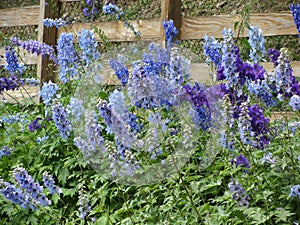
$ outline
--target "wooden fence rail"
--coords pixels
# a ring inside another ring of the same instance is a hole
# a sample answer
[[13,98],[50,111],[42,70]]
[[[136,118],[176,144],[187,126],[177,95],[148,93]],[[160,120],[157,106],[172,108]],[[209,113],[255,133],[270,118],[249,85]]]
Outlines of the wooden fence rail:
[[[234,23],[242,20],[241,15],[223,15],[206,17],[188,18],[182,18],[180,15],[181,0],[161,0],[161,18],[149,20],[135,20],[131,22],[134,27],[141,32],[142,40],[158,42],[164,44],[164,33],[161,24],[162,20],[166,19],[170,19],[174,20],[175,24],[179,29],[178,40],[187,40],[202,39],[205,34],[218,38],[222,38],[222,31],[225,27],[233,29]],[[61,32],[71,32],[75,33],[83,29],[93,29],[95,26],[101,29],[109,40],[115,42],[119,42],[138,41],[131,30],[124,26],[123,22],[104,22],[82,23],[75,23],[62,29],[57,30],[54,28],[47,28],[43,26],[42,21],[45,18],[54,18],[58,13],[60,4],[58,4],[57,11],[50,14],[49,6],[45,5],[45,0],[40,0],[40,6],[6,9],[0,9],[0,27],[26,26],[33,25],[38,26],[38,40],[48,44],[54,46]],[[261,28],[264,36],[293,35],[297,35],[298,31],[295,27],[291,12],[281,12],[279,13],[268,13],[254,14],[250,15],[250,19],[251,25]],[[24,64],[37,65],[38,78],[42,81],[51,79],[47,74],[47,66],[49,62],[48,57],[39,57],[33,54],[28,53],[23,55]],[[208,66],[200,63],[192,65],[191,73],[193,79],[200,82],[204,82],[210,79],[210,74]],[[300,77],[300,62],[292,62],[295,76]],[[266,70],[270,72],[273,68],[271,63],[264,63]],[[70,2],[77,2],[81,0],[59,0],[60,3],[70,4]],[[0,47],[0,55],[4,56],[4,49]],[[0,65],[4,65],[5,61],[0,58]],[[101,41],[100,37],[96,35],[96,40]],[[239,36],[248,36],[246,32]]]

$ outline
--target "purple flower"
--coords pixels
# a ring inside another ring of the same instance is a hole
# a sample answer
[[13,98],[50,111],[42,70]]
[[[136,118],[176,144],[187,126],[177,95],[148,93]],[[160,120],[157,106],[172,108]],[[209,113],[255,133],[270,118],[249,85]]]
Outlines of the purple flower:
[[24,49],[31,53],[37,53],[35,54],[44,56],[48,55],[51,60],[56,64],[57,62],[57,57],[56,59],[54,48],[46,44],[35,40],[23,41],[19,40],[15,37],[13,38],[12,39],[12,44],[13,44]]
[[0,95],[3,91],[7,91],[11,90],[13,91],[18,89],[20,85],[24,84],[23,83],[23,79],[19,79],[17,75],[13,75],[8,78],[4,77],[0,78]]
[[272,62],[275,68],[278,64],[278,62],[277,62],[279,55],[280,57],[280,52],[278,50],[274,49],[269,49],[268,51],[269,57]]
[[242,206],[247,207],[249,206],[250,202],[249,203],[250,198],[247,194],[245,190],[242,185],[238,182],[230,182],[228,185],[230,192],[233,192],[232,197],[233,200],[238,201],[238,206]]
[[45,18],[47,19],[43,19],[42,24],[43,22],[44,26],[49,27],[47,28],[55,26],[58,30],[61,26],[62,27],[66,25],[66,21],[65,21],[61,18],[52,19],[50,18]]
[[250,163],[249,159],[241,154],[236,158],[235,162],[236,166],[239,166],[240,165],[246,168],[250,168]]
[[290,195],[291,197],[295,197],[300,198],[300,185],[295,185],[294,187],[293,185],[290,189]]
[[293,111],[299,111],[300,109],[300,96],[298,95],[293,95],[290,100],[289,105],[292,107]]
[[294,17],[294,22],[299,33],[299,38],[300,36],[300,4],[290,4],[290,9],[292,13],[293,19]]
[[34,121],[33,119],[33,122],[28,125],[28,130],[29,128],[30,132],[33,132],[38,129],[41,128],[40,124],[37,122],[42,119],[38,117],[38,119],[37,117]]
[[268,145],[270,143],[270,139],[267,137],[269,130],[270,119],[266,118],[263,113],[263,110],[256,105],[252,105],[254,106],[249,106],[249,113],[251,124],[251,129],[254,134],[258,139],[257,148],[262,149],[264,148],[264,145]]
[[52,105],[52,116],[54,121],[57,128],[60,132],[60,134],[63,139],[67,139],[70,135],[70,133],[72,130],[72,128],[71,123],[70,123],[68,118],[69,118],[68,114],[66,110],[62,105],[62,104],[57,102]]
[[55,183],[54,179],[53,179],[52,175],[48,174],[48,172],[44,172],[43,175],[43,180],[45,187],[49,190],[51,194],[58,193],[58,194],[62,193],[62,189],[56,186]]
[[8,146],[5,146],[1,148],[0,151],[0,158],[5,155],[6,156],[10,156],[12,151],[13,151],[13,148],[9,148]]
[[129,76],[129,72],[127,67],[123,67],[125,66],[120,62],[117,61],[113,59],[110,60],[110,65],[113,70],[114,68],[115,73],[117,77],[120,81],[123,86],[127,86],[126,85],[128,82]]

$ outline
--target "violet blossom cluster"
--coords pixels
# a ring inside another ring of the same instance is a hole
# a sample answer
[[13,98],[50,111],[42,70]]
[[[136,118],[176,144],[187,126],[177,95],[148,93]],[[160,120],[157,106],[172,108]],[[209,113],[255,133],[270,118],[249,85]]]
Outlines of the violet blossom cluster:
[[269,133],[269,129],[270,119],[266,118],[263,112],[263,109],[262,109],[255,104],[256,105],[249,106],[248,108],[248,112],[250,119],[251,126],[251,130],[256,138],[256,144],[253,146],[259,149],[263,149],[266,144],[267,146],[270,142],[270,138],[268,137]]
[[86,7],[83,8],[83,13],[86,18],[92,20],[94,20],[97,16],[99,12],[99,6],[100,0],[86,0],[85,3],[86,3]]
[[298,95],[294,95],[290,98],[289,105],[291,106],[294,112],[295,111],[299,111],[300,109],[300,96]]
[[109,133],[114,134],[114,137],[117,148],[115,152],[109,152],[111,163],[110,167],[112,170],[112,175],[116,175],[117,169],[127,174],[132,174],[138,166],[138,165],[132,153],[131,152],[131,148],[133,148],[136,140],[135,134],[131,128],[130,123],[132,123],[131,114],[128,110],[125,101],[125,97],[123,93],[116,90],[109,95],[109,102],[101,100],[98,105],[99,114],[103,119],[106,125],[106,131]]
[[16,75],[11,75],[11,76],[7,78],[5,77],[1,77],[0,80],[0,94],[5,91],[11,91],[9,90],[15,91],[13,90],[18,90],[18,89],[24,82],[24,80],[23,79],[19,79],[17,75],[15,74]]
[[232,160],[231,162],[233,166],[234,163],[236,167],[241,166],[245,168],[247,168],[245,171],[245,173],[250,173],[248,172],[250,171],[246,170],[252,166],[250,166],[250,162],[249,159],[242,154],[239,154],[237,158]]
[[69,116],[67,110],[63,107],[61,103],[57,102],[56,102],[52,104],[52,117],[58,130],[59,130],[60,134],[63,139],[67,139],[69,137],[72,130],[72,126],[69,120]]
[[[13,172],[14,178],[17,184],[15,185],[8,182],[4,182],[4,180],[0,178],[0,191],[5,198],[10,201],[24,208],[30,208],[35,211],[39,206],[46,206],[51,205],[51,202],[46,196],[43,192],[43,186],[34,180],[32,176],[29,175],[25,168],[21,167],[16,167]],[[52,176],[47,174],[48,177],[46,183],[46,188],[50,188],[51,195],[52,194],[57,192],[60,193],[61,189],[56,186],[55,185],[55,189],[52,189],[54,184],[51,180],[53,180]]]
[[130,98],[131,104],[137,106],[138,108],[153,109],[151,108],[169,107],[177,102],[178,92],[184,80],[188,78],[189,73],[184,70],[188,68],[184,59],[171,54],[168,50],[160,48],[161,47],[154,44],[149,44],[149,51],[143,53],[143,60],[132,62],[132,76],[129,77],[128,84],[128,94]]
[[0,158],[4,156],[10,156],[14,149],[9,147],[10,146],[5,146],[1,148],[0,149]]
[[50,192],[52,194],[58,193],[58,194],[62,193],[62,189],[58,187],[55,183],[53,176],[46,171],[43,174],[43,179],[44,185]]
[[230,150],[234,150],[235,146],[234,133],[235,120],[234,115],[234,109],[231,103],[231,101],[229,97],[229,95],[225,95],[224,97],[223,95],[223,107],[222,112],[221,114],[223,123],[223,127],[221,131],[220,142],[222,147],[226,148]]
[[83,102],[83,100],[79,100],[73,97],[71,97],[70,100],[69,108],[71,109],[71,112],[76,121],[79,122],[80,120],[80,118],[84,111]]
[[40,126],[39,121],[42,119],[38,117],[32,121],[33,122],[29,124],[28,127],[28,128],[30,132],[34,132],[36,130],[41,128],[41,124]]
[[245,190],[242,185],[238,182],[230,182],[228,185],[229,190],[233,193],[232,195],[232,199],[238,202],[238,206],[243,207],[241,206],[248,207],[250,203],[250,198],[247,194]]
[[8,72],[12,75],[16,73],[22,74],[25,68],[25,66],[24,65],[19,63],[18,61],[18,57],[15,50],[11,47],[7,47],[6,45],[5,50],[5,55],[6,63],[4,67]]
[[295,185],[290,188],[290,195],[291,197],[300,199],[300,185],[298,184],[299,185]]
[[198,85],[200,84],[196,82],[192,87],[188,84],[183,86],[182,95],[181,93],[181,98],[185,100],[190,101],[194,108],[196,112],[196,117],[193,118],[194,122],[196,125],[196,127],[200,128],[203,130],[207,130],[210,126],[211,128],[211,114],[208,100],[206,94],[206,88],[202,85]]
[[11,41],[12,41],[12,44],[22,48],[23,49],[33,54],[36,53],[37,55],[41,55],[44,56],[48,55],[49,57],[54,63],[55,64],[57,63],[57,59],[56,57],[54,48],[44,43],[34,40],[24,41],[20,40],[16,37],[13,37]]

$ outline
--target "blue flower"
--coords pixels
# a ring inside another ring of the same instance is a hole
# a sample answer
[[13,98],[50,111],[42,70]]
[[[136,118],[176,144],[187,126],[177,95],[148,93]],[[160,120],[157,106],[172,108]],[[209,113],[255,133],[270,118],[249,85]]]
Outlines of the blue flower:
[[79,100],[73,97],[71,97],[70,100],[70,105],[69,105],[71,109],[72,114],[75,118],[75,119],[78,123],[80,120],[80,118],[84,110],[83,105],[83,101],[81,100]]
[[52,175],[48,174],[47,170],[46,172],[43,173],[43,180],[45,187],[49,190],[51,194],[58,193],[58,194],[62,193],[62,189],[56,186],[55,183],[55,182]]
[[127,67],[124,67],[122,63],[117,61],[113,59],[110,60],[110,65],[113,70],[114,68],[115,73],[117,77],[120,81],[123,86],[127,86],[126,85],[128,82],[129,76],[129,72]]
[[70,135],[71,130],[72,132],[72,127],[68,119],[68,114],[65,108],[63,107],[61,103],[57,102],[52,105],[52,117],[58,130],[60,131],[60,134],[63,139],[67,139]]
[[99,59],[100,58],[100,54],[97,49],[98,44],[97,43],[95,40],[95,39],[93,31],[84,29],[82,29],[81,32],[78,32],[77,35],[79,46],[81,48],[82,52],[82,57],[81,57],[85,62],[87,65],[94,61]]
[[38,94],[42,99],[45,104],[46,105],[50,105],[52,101],[55,97],[57,92],[59,89],[58,85],[54,83],[52,83],[52,81],[47,82],[44,83],[42,88],[39,92]]
[[40,144],[48,139],[50,139],[48,138],[50,137],[45,135],[41,137],[37,137],[36,141],[39,146]]
[[17,55],[15,51],[12,47],[5,47],[5,53],[6,63],[4,68],[8,71],[11,75],[17,72],[20,72],[18,73],[22,74],[25,68],[26,67],[22,64],[19,64]]
[[290,106],[292,107],[293,111],[299,111],[300,109],[300,96],[296,95],[293,95],[290,100],[289,103]]
[[232,197],[233,200],[238,201],[238,206],[241,206],[248,207],[250,203],[249,201],[250,199],[242,185],[238,182],[230,182],[228,185],[230,192],[233,192]]
[[173,20],[169,20],[169,21],[164,20],[162,23],[163,25],[163,27],[165,31],[165,36],[166,36],[165,38],[167,43],[167,47],[168,45],[170,48],[172,40],[175,38],[178,33],[178,31],[174,25],[174,21]]
[[204,51],[204,57],[206,57],[206,63],[208,64],[212,62],[213,64],[214,62],[215,67],[219,66],[221,61],[221,57],[220,53],[221,45],[214,37],[210,37],[207,35],[205,35],[204,38],[204,47],[203,45]]
[[276,90],[278,94],[277,98],[281,101],[283,101],[284,98],[283,97],[287,95],[288,97],[291,93],[291,88],[290,84],[291,82],[292,70],[291,65],[289,60],[288,55],[287,49],[282,48],[280,51],[280,55],[277,60],[278,65],[276,66],[275,71]]
[[43,19],[42,23],[47,27],[49,27],[47,28],[51,27],[55,26],[58,30],[61,26],[62,27],[66,25],[66,21],[65,21],[61,18],[52,19],[50,18],[45,18],[47,19]]
[[9,148],[8,146],[5,146],[1,148],[0,151],[0,158],[3,156],[10,156],[13,150],[13,148]]
[[250,59],[255,63],[257,63],[261,61],[266,54],[264,36],[263,38],[262,31],[262,30],[256,27],[252,26],[250,26],[249,33],[249,43],[251,47],[250,54]]
[[63,83],[67,83],[68,82],[70,78],[75,78],[78,72],[77,70],[78,66],[77,61],[78,63],[78,57],[75,51],[74,45],[73,40],[74,42],[74,38],[72,33],[61,33],[57,43],[58,60],[59,70],[59,76]]
[[295,185],[291,187],[290,190],[290,195],[291,197],[295,197],[300,198],[300,185]]
[[290,4],[290,10],[291,10],[294,21],[294,22],[299,33],[299,38],[300,36],[300,4]]
[[114,4],[110,3],[109,4],[105,4],[103,7],[103,12],[108,15],[115,15],[117,20],[119,20],[121,17],[122,16],[124,15],[124,12]]

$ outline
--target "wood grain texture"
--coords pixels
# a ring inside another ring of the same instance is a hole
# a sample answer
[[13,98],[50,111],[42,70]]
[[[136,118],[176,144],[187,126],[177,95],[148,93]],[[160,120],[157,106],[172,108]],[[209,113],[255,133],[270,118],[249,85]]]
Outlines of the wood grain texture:
[[16,8],[0,9],[0,27],[24,26],[37,25],[38,25],[39,21],[39,6],[34,6],[30,7]]
[[[26,101],[34,101],[37,99],[38,95],[39,87],[25,85],[24,87],[20,87],[19,90],[3,92],[0,96],[0,102],[4,102],[6,101],[12,103],[17,103],[18,100],[19,102]],[[25,90],[26,88],[26,92]]]
[[[65,26],[66,30],[62,29],[58,30],[58,36],[62,32],[73,32],[75,36],[77,32],[81,31],[81,29],[93,29],[95,26],[101,29],[109,40],[115,42],[134,41],[138,40],[130,29],[126,28],[123,22],[97,22],[93,23],[76,23],[71,26]],[[158,41],[159,39],[160,23],[159,18],[155,20],[137,20],[131,22],[135,29],[141,32],[142,40],[149,41],[149,40],[154,41]],[[98,35],[94,35],[97,41],[101,41]]]
[[[182,22],[180,39],[183,40],[198,39],[202,39],[206,34],[210,36],[214,36],[216,38],[222,38],[222,30],[230,28],[233,30],[234,23],[242,19],[240,15],[222,15],[218,16],[205,17],[189,18],[182,18]],[[264,36],[289,35],[297,35],[298,32],[294,24],[293,18],[290,12],[282,12],[280,13],[275,13],[253,14],[251,16],[250,23],[252,26],[256,26],[262,29]],[[243,33],[245,34],[240,34],[240,36],[248,36],[248,32]],[[237,36],[237,32],[235,32],[235,36]]]
[[[33,65],[37,64],[37,55],[35,54],[28,53],[28,52],[24,50],[20,50],[19,59],[19,63],[22,63],[26,65]],[[5,50],[4,48],[0,48],[0,65],[4,65],[6,64],[5,59]]]

